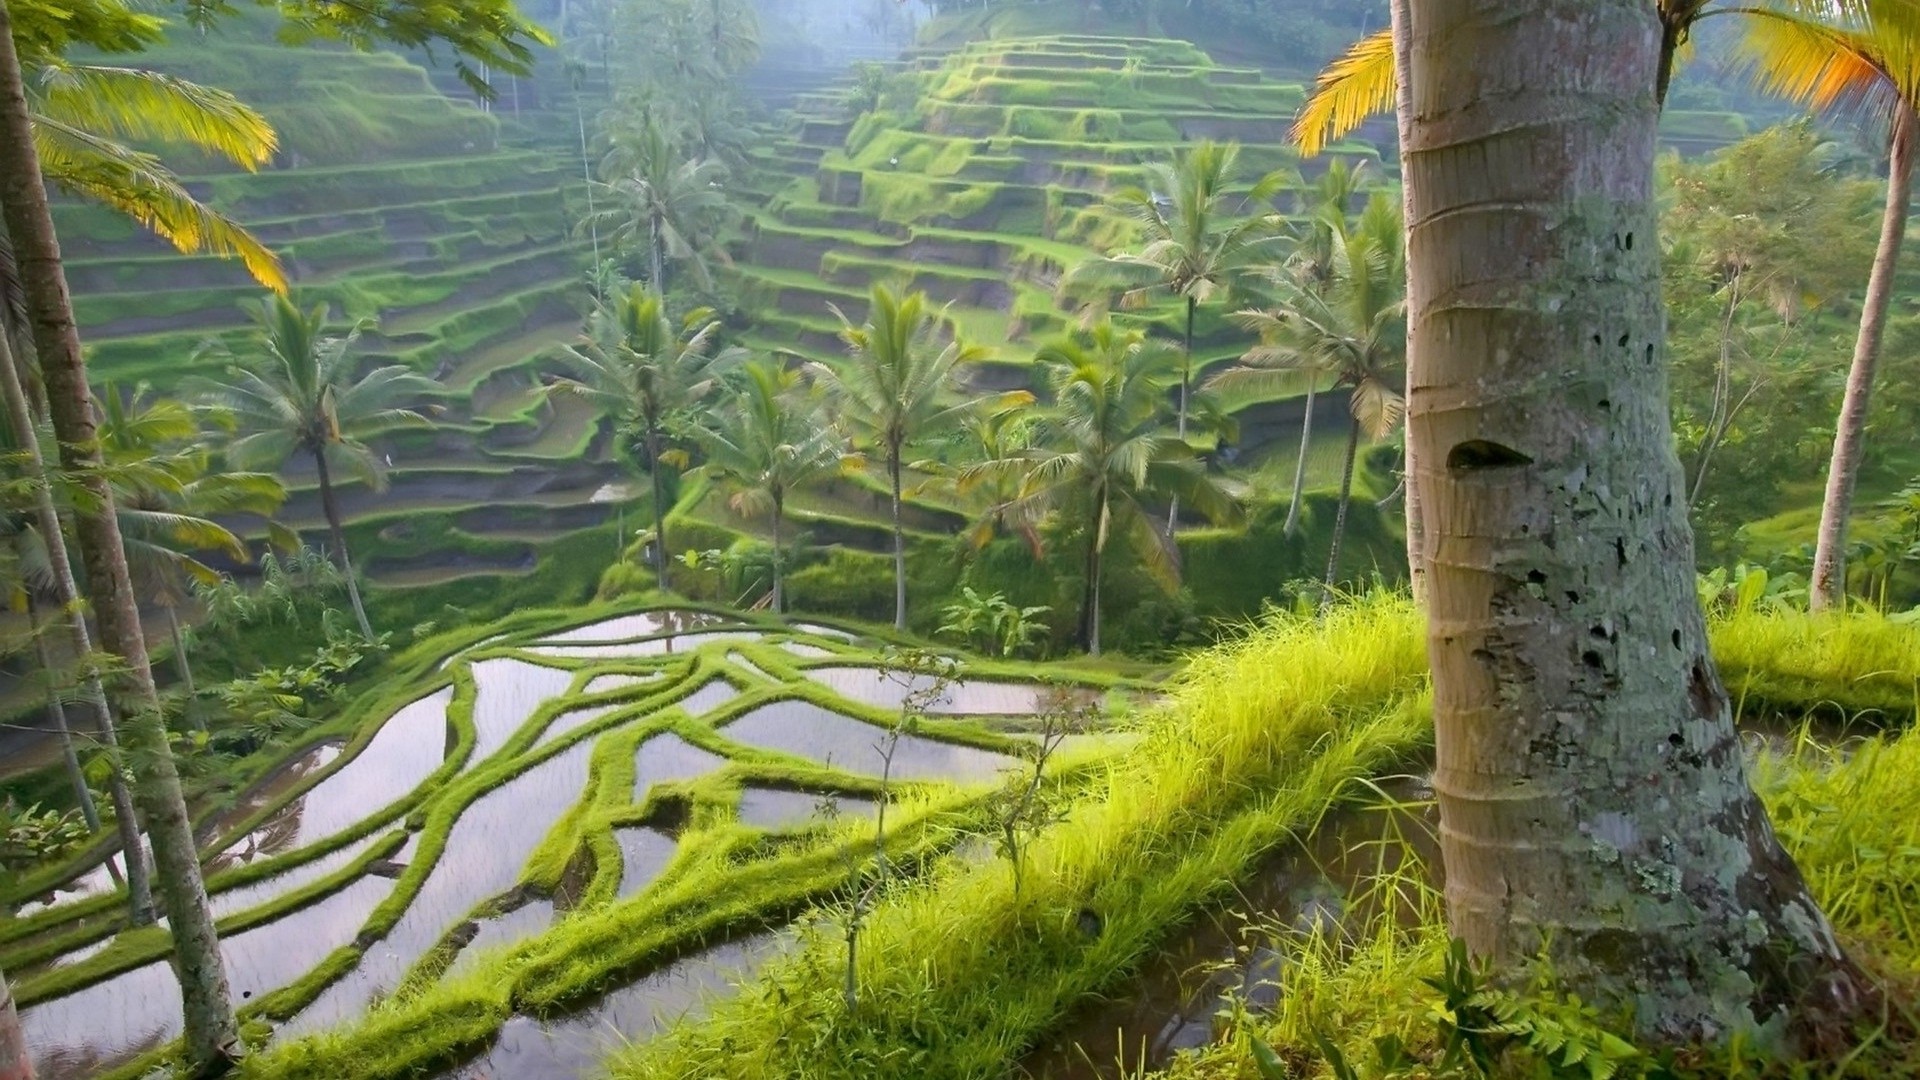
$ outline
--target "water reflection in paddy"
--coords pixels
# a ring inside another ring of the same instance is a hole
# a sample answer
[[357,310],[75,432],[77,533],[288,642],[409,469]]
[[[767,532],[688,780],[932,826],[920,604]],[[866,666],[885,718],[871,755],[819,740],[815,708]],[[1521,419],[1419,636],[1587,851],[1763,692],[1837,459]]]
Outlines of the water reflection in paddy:
[[752,977],[789,939],[766,935],[726,943],[686,958],[657,973],[605,996],[592,1008],[546,1024],[520,1015],[509,1019],[485,1057],[447,1075],[443,1080],[576,1080],[603,1075],[602,1060],[613,1049],[651,1037],[681,1019],[698,1015],[710,999]]
[[672,859],[677,850],[677,843],[673,838],[656,830],[645,828],[629,828],[615,831],[614,836],[622,857],[622,875],[617,894],[623,898],[634,895],[658,877]]
[[[842,770],[878,776],[883,765],[880,747],[888,735],[884,729],[825,709],[809,702],[790,700],[767,704],[722,727],[726,737],[756,746],[788,752]],[[892,757],[891,777],[906,780],[937,779],[964,782],[990,780],[1003,769],[1020,766],[1018,758],[914,735],[902,735]]]
[[693,779],[720,768],[726,763],[726,758],[691,744],[675,734],[665,733],[646,740],[637,748],[634,797],[636,802],[643,800],[649,789],[656,784]]
[[357,756],[222,853],[222,857],[236,857],[239,852],[251,850],[254,857],[293,850],[334,834],[412,792],[444,762],[447,712],[453,689],[445,688],[399,709]]
[[547,900],[534,900],[513,911],[480,921],[475,936],[461,951],[449,970],[449,975],[458,974],[472,969],[486,952],[513,944],[546,930],[554,923],[555,909],[553,903]]
[[371,836],[267,879],[248,885],[219,892],[210,898],[216,919],[256,907],[338,872],[359,858],[386,834],[376,833]]
[[561,815],[582,797],[593,743],[586,739],[483,795],[460,815],[449,834],[444,852],[394,928],[382,940],[372,943],[358,965],[291,1021],[288,1029],[303,1032],[330,1026],[361,1013],[376,995],[393,990],[405,972],[480,902],[513,886],[527,857]]
[[[328,741],[310,748],[299,756],[281,766],[241,795],[232,805],[215,815],[196,831],[197,841],[203,845],[215,840],[274,802],[338,758],[345,747],[339,741]],[[209,873],[251,861],[254,855],[236,855],[224,852],[206,864]]]
[[513,658],[497,658],[474,663],[470,668],[477,694],[473,713],[476,741],[470,761],[477,764],[493,754],[523,725],[541,704],[566,692],[575,677],[572,672],[529,663]]
[[844,795],[822,795],[817,793],[774,788],[750,787],[741,792],[737,815],[740,822],[756,827],[770,829],[789,829],[808,825],[823,817],[850,817],[871,819],[874,815],[875,804],[872,800]]
[[[41,1080],[82,1080],[128,1060],[179,1035],[183,1010],[178,983],[167,960],[159,960],[68,995],[24,1009],[20,1019]],[[373,877],[359,879],[334,894],[271,922],[220,941],[237,1006],[293,981],[334,950],[350,943],[373,910],[392,890],[392,881]]]
[[[1041,711],[1048,689],[1037,685],[994,682],[960,681],[949,685],[935,702],[924,707],[930,712],[975,715],[1031,715]],[[910,689],[923,692],[933,687],[933,678],[923,675],[912,676],[871,667],[831,666],[808,669],[804,675],[851,700],[886,708],[896,708],[902,705]]]
[[535,654],[579,658],[628,658],[670,654],[686,651],[717,642],[761,639],[765,635],[756,631],[708,631],[682,634],[621,644],[541,645],[529,646],[524,651]]
[[674,631],[682,632],[700,627],[716,625],[726,621],[721,616],[705,612],[668,610],[645,612],[607,620],[542,638],[542,644],[560,644],[590,642],[619,642]]

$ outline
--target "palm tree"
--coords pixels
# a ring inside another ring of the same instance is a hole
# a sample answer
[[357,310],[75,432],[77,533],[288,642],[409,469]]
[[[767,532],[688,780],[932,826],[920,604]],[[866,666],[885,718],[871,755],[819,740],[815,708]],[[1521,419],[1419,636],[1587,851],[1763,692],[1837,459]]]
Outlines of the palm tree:
[[771,601],[774,612],[784,611],[784,520],[786,501],[793,490],[836,469],[844,454],[838,435],[825,421],[818,387],[804,380],[800,371],[787,367],[775,358],[761,357],[744,365],[729,406],[696,433],[707,457],[707,473],[735,489],[729,504],[744,517],[766,511],[771,513],[773,552],[773,589]]
[[[1100,597],[1104,555],[1113,536],[1125,535],[1142,556],[1150,573],[1169,589],[1178,581],[1178,552],[1171,535],[1150,518],[1145,503],[1160,498],[1182,498],[1212,520],[1227,521],[1238,515],[1238,507],[1202,468],[1186,440],[1164,433],[1166,394],[1182,375],[1181,356],[1146,340],[1140,332],[1121,332],[1104,320],[1083,335],[1073,336],[1042,349],[1035,357],[1050,390],[1051,403],[1042,420],[1041,448],[1019,463],[1025,476],[1020,502],[1031,512],[1058,508],[1086,514],[1085,579],[1079,621],[1079,640],[1091,655],[1100,654],[1101,612]],[[1005,466],[989,465],[980,471],[997,472]]]
[[[1235,322],[1261,335],[1262,344],[1248,352],[1237,367],[1219,373],[1208,386],[1229,393],[1270,396],[1305,378],[1309,388],[1309,412],[1315,383],[1330,373],[1336,387],[1348,387],[1352,419],[1343,461],[1340,495],[1324,582],[1323,601],[1331,597],[1337,574],[1360,438],[1382,439],[1397,425],[1404,409],[1399,389],[1406,340],[1402,228],[1396,203],[1377,192],[1356,224],[1334,218],[1327,281],[1316,287],[1279,272],[1272,277],[1280,295],[1276,308],[1236,313]],[[1297,509],[1309,435],[1303,434],[1300,462],[1296,467],[1294,505]]]
[[[145,598],[166,614],[178,674],[190,702],[197,691],[177,610],[193,598],[192,586],[218,583],[222,575],[195,557],[194,552],[216,551],[242,564],[251,560],[249,548],[239,537],[215,520],[215,515],[246,514],[266,516],[275,512],[286,499],[286,487],[274,473],[216,470],[201,419],[208,418],[222,435],[231,433],[232,418],[217,410],[196,411],[179,400],[150,398],[143,386],[126,395],[109,382],[98,397],[104,408],[99,431],[108,463],[114,472],[114,488],[132,573]],[[277,540],[284,546],[292,539],[270,524]]]
[[441,390],[440,383],[398,365],[385,366],[356,377],[358,326],[343,336],[325,336],[326,305],[303,312],[290,298],[275,294],[264,298],[252,313],[260,329],[251,363],[231,367],[227,384],[213,388],[210,397],[231,412],[242,435],[227,447],[228,459],[240,467],[276,468],[298,453],[312,457],[334,557],[342,572],[360,632],[370,641],[374,636],[357,586],[333,486],[333,469],[344,468],[377,487],[385,483],[380,458],[365,441],[400,427],[430,423],[425,415],[406,404]]
[[[1274,230],[1268,204],[1285,187],[1286,177],[1278,171],[1260,178],[1237,203],[1238,208],[1258,208],[1259,213],[1237,217],[1232,195],[1240,152],[1238,144],[1204,141],[1192,148],[1174,164],[1158,163],[1147,165],[1148,186],[1121,189],[1110,202],[1137,222],[1144,237],[1139,249],[1084,263],[1062,280],[1061,291],[1074,292],[1090,286],[1119,289],[1122,308],[1139,309],[1161,294],[1185,301],[1185,323],[1176,430],[1183,440],[1187,433],[1197,307],[1227,295],[1236,282],[1258,265]],[[1169,514],[1169,529],[1177,523],[1178,499]]]
[[953,341],[940,345],[941,322],[922,291],[899,297],[882,285],[873,287],[866,323],[857,326],[836,307],[832,309],[842,322],[841,336],[851,359],[839,367],[816,363],[809,368],[836,408],[838,418],[855,440],[877,449],[882,457],[890,492],[896,596],[895,629],[905,630],[907,613],[905,544],[902,523],[902,475],[905,449],[916,440],[948,430],[977,409],[1002,410],[1032,397],[1023,393],[1004,394],[988,401],[956,400],[950,395],[957,366],[979,361],[984,351]]
[[718,376],[745,356],[738,348],[713,351],[720,324],[709,308],[694,310],[675,328],[660,294],[635,283],[610,306],[598,305],[581,348],[566,348],[560,356],[572,377],[554,384],[553,391],[581,395],[615,420],[616,427],[640,431],[652,485],[657,575],[661,590],[668,588],[667,504],[662,475],[669,464],[665,443],[670,427],[718,387]]
[[1863,449],[1871,393],[1894,289],[1897,265],[1908,222],[1917,141],[1920,135],[1920,41],[1900,23],[1903,5],[1890,0],[1869,0],[1855,20],[1825,23],[1778,19],[1754,21],[1742,43],[1746,60],[1763,90],[1818,109],[1863,108],[1887,121],[1889,134],[1887,190],[1879,242],[1870,273],[1831,456],[1817,539],[1809,599],[1815,611],[1842,606],[1845,597],[1847,536]]
[[718,161],[681,157],[662,122],[648,113],[632,128],[615,128],[610,134],[612,145],[602,163],[602,175],[610,179],[596,186],[608,204],[598,211],[593,225],[612,224],[612,240],[629,248],[644,247],[652,290],[665,295],[668,287],[669,260],[688,264],[702,288],[712,286],[708,255],[725,258],[711,240],[731,207],[722,188],[729,174]]

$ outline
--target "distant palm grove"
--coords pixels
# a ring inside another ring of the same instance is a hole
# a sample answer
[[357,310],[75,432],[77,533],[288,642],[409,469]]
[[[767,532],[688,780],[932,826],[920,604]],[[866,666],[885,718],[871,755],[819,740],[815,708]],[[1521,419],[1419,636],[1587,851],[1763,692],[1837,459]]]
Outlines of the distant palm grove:
[[1920,0],[1512,0],[494,0],[349,4],[0,0],[0,1080],[216,1076],[1097,1078],[1903,1075],[1920,1065],[1920,742],[1920,337],[1907,238],[1920,110]]

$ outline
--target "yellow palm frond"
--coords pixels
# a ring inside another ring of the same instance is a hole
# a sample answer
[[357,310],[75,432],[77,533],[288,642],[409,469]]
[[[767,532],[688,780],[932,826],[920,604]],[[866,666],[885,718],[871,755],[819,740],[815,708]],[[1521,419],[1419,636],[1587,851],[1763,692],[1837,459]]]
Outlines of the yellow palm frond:
[[[1739,58],[1756,87],[1766,93],[1815,109],[1858,109],[1884,113],[1903,101],[1912,102],[1914,72],[1911,47],[1901,44],[1901,36],[1890,32],[1882,35],[1779,13],[1764,13],[1746,18],[1739,46]],[[1887,61],[1898,60],[1906,71],[1896,71]]]
[[153,157],[49,117],[35,117],[34,136],[44,175],[49,182],[127,214],[183,252],[204,252],[239,258],[258,283],[283,294],[288,286],[278,257],[234,221],[194,199],[173,174]]
[[277,146],[277,135],[267,119],[228,93],[154,71],[86,65],[60,64],[46,66],[39,75],[35,106],[41,115],[100,135],[144,141],[183,143],[224,157],[251,171],[270,160]]
[[1345,54],[1331,63],[1317,78],[1315,88],[1302,109],[1289,135],[1304,157],[1318,154],[1327,144],[1346,135],[1371,116],[1393,110],[1396,102],[1397,66],[1391,29],[1383,29],[1355,43]]

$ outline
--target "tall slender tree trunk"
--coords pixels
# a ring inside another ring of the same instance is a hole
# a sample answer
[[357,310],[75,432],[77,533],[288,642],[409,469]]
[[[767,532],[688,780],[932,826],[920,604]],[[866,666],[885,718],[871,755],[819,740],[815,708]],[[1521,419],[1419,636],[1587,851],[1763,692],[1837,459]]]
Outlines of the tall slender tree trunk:
[[1706,645],[1680,466],[1672,447],[1653,177],[1661,26],[1645,0],[1421,0],[1411,28],[1415,114],[1410,146],[1411,434],[1420,456],[1433,559],[1428,621],[1436,726],[1436,774],[1450,924],[1477,955],[1510,965],[1546,950],[1560,980],[1603,1010],[1630,1004],[1643,1034],[1656,1039],[1719,1039],[1785,1012],[1790,1027],[1850,1013],[1867,994],[1750,789],[1726,694]]
[[352,610],[363,638],[369,641],[373,640],[374,635],[365,611],[348,549],[325,455],[324,448],[313,450],[324,514],[327,520],[334,558],[344,577]]
[[[104,646],[122,659],[132,706],[126,733],[138,779],[136,794],[152,846],[175,945],[175,968],[182,986],[185,1039],[189,1059],[199,1068],[213,1068],[237,1053],[237,1034],[223,961],[201,874],[190,823],[163,721],[111,492],[100,455],[94,407],[33,137],[6,0],[0,0],[0,204],[13,244],[63,467],[88,493],[87,505],[75,515],[77,537]],[[137,844],[126,851],[130,865],[141,857]]]
[[1292,536],[1297,532],[1299,511],[1301,505],[1308,459],[1311,444],[1313,413],[1316,397],[1318,376],[1313,374],[1310,378],[1303,416],[1303,429],[1288,511],[1283,528],[1283,535]]
[[660,214],[656,211],[650,217],[651,242],[650,247],[650,268],[652,279],[649,286],[665,300],[666,294],[664,251],[664,241],[662,235],[662,222]]
[[0,972],[0,1080],[34,1080],[35,1074],[11,991],[4,972]]
[[[1177,433],[1181,443],[1185,443],[1187,434],[1197,300],[1189,295],[1186,299],[1186,313],[1181,382],[1178,402],[1177,423]],[[1171,536],[1177,529],[1179,509],[1179,501],[1176,495],[1171,501],[1168,519],[1168,531]]]
[[1360,436],[1360,426],[1356,418],[1350,430],[1343,461],[1341,486],[1327,564],[1323,581],[1321,604],[1322,610],[1332,603],[1338,575],[1339,562],[1351,498],[1351,491]]
[[647,441],[654,516],[656,565],[659,588],[664,592],[669,589],[666,522],[667,510],[661,474],[660,445],[660,433],[657,419],[649,417],[647,421]]
[[1094,493],[1095,517],[1090,530],[1084,566],[1086,580],[1080,616],[1079,636],[1082,644],[1092,656],[1100,655],[1100,584],[1102,573],[1103,538],[1108,510],[1105,492],[1103,488]]
[[200,719],[200,704],[186,644],[178,616],[176,604],[169,600],[164,607],[174,654],[176,672],[181,681],[185,697],[183,707],[184,717],[190,730],[199,731],[206,730]]
[[[126,854],[129,916],[135,927],[153,923],[155,911],[140,824],[120,753],[116,719],[97,670],[93,646],[59,515],[48,483],[40,483],[35,493],[34,516],[44,539],[57,602],[75,660],[80,666],[81,690],[110,759],[109,790],[116,817],[116,829]],[[15,362],[10,337],[0,328],[0,397],[4,397],[9,423],[16,431],[31,474],[44,480],[51,479],[38,442],[38,433],[19,364]]]
[[[1400,173],[1402,182],[1403,222],[1411,224],[1407,153],[1414,117],[1411,71],[1412,67],[1410,30],[1411,24],[1410,0],[1388,0],[1397,72],[1396,111]],[[1429,570],[1426,517],[1420,486],[1415,480],[1421,464],[1413,439],[1407,438],[1403,459],[1405,491],[1403,507],[1410,590],[1416,605],[1424,606],[1428,590]],[[1408,362],[1411,371],[1410,342]]]
[[773,551],[773,592],[772,607],[776,614],[784,613],[783,534],[783,494],[777,491],[773,495],[774,507],[772,517]]
[[1890,137],[1888,185],[1880,239],[1870,276],[1854,352],[1838,421],[1819,527],[1810,596],[1814,611],[1843,606],[1846,588],[1845,558],[1849,519],[1862,456],[1871,392],[1893,291],[1897,264],[1909,216],[1916,137],[1920,137],[1920,121],[1910,107],[1899,106]]
[[74,792],[74,796],[89,833],[97,833],[101,826],[98,810],[82,769],[67,718],[58,683],[53,677],[59,667],[44,637],[37,606],[29,593],[27,608],[30,632],[35,642],[38,661],[49,679],[48,694],[48,712],[61,748],[63,764]]
[[907,626],[906,566],[904,536],[902,521],[902,469],[901,460],[902,448],[896,444],[890,444],[888,465],[891,489],[891,504],[896,598],[895,629],[904,632]]

